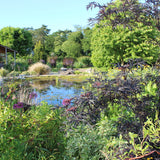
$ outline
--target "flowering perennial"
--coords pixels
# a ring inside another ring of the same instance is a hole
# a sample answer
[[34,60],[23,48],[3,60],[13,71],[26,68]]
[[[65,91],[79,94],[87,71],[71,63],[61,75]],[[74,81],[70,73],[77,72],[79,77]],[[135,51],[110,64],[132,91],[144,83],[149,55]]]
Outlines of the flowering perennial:
[[62,104],[63,106],[67,106],[71,103],[71,99],[63,99]]
[[13,105],[13,109],[21,108],[25,107],[24,106],[23,102],[18,102],[18,103]]

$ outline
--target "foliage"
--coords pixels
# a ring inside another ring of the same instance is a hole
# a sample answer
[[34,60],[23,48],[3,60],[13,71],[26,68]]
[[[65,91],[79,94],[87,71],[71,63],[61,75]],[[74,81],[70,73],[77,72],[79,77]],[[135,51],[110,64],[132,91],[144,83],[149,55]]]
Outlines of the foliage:
[[70,41],[65,41],[62,46],[62,51],[66,52],[68,57],[74,57],[75,58],[80,56],[81,54],[81,44],[78,43],[73,41],[74,42]]
[[29,67],[28,71],[31,72],[35,72],[39,75],[48,74],[50,71],[51,70],[49,66],[41,63],[39,62],[38,62],[34,64]]
[[67,55],[66,54],[62,49],[62,46],[64,42],[68,39],[68,37],[71,32],[70,30],[63,30],[65,31],[60,30],[56,32],[55,31],[52,35],[55,37],[54,44],[54,49],[55,55],[57,55],[59,57],[63,58]]
[[[160,104],[159,101],[159,72],[157,72],[152,69],[152,72],[143,66],[141,61],[135,63],[134,61],[130,61],[129,65],[119,67],[119,72],[111,78],[108,78],[109,75],[106,73],[97,73],[95,79],[91,79],[91,84],[86,85],[88,88],[82,87],[87,91],[81,95],[74,98],[70,99],[70,103],[66,107],[68,121],[75,127],[79,124],[83,123],[87,125],[94,125],[98,126],[95,129],[97,133],[100,137],[97,139],[105,140],[104,146],[100,149],[103,155],[108,159],[124,159],[130,157],[130,158],[135,156],[150,157],[157,153],[159,142],[159,137],[157,140],[157,133],[159,132],[157,118],[158,120],[160,115],[156,114],[159,109]],[[137,72],[141,73],[137,78]],[[151,125],[151,119],[155,119]],[[154,150],[156,146],[155,154],[153,152],[153,148]],[[70,106],[72,101],[74,105]],[[156,123],[155,127],[153,127],[155,121]],[[148,116],[150,120],[146,120]],[[153,139],[149,139],[149,137],[153,137]],[[133,149],[133,147],[137,147],[137,149]],[[74,141],[79,141],[79,138]],[[138,68],[131,68],[135,66]],[[103,115],[101,114],[103,110]],[[76,153],[80,153],[79,151]]]
[[1,44],[11,48],[19,52],[20,55],[22,56],[30,54],[32,50],[32,35],[27,30],[19,28],[7,27],[0,29],[0,42]]
[[12,54],[8,54],[8,63],[9,64],[5,65],[5,69],[9,70],[9,72],[14,71],[12,70],[20,72],[25,71],[27,70],[29,65],[32,64],[33,60],[33,59],[32,55],[22,56],[17,53],[16,56],[16,60],[14,60],[14,56],[13,58]]
[[46,28],[48,27],[46,25],[42,25],[40,28],[36,29],[30,28],[29,31],[32,35],[33,39],[33,45],[35,46],[37,42],[38,44],[39,40],[42,44],[44,48],[44,46],[45,42],[48,35],[50,31],[51,30]]
[[[123,70],[115,77],[108,79],[108,75],[105,72],[101,74],[97,74],[95,79],[91,79],[91,84],[88,84],[88,87],[85,93],[78,97],[74,97],[76,98],[71,100],[75,104],[75,108],[68,113],[72,116],[68,119],[75,124],[76,124],[82,121],[86,123],[95,124],[99,120],[101,111],[105,109],[107,117],[109,115],[117,117],[122,117],[118,121],[119,124],[118,127],[119,132],[122,132],[125,137],[124,132],[133,131],[133,130],[137,131],[142,124],[146,121],[146,116],[154,118],[155,112],[159,107],[159,77],[157,73],[152,75],[147,74],[139,79],[133,75],[136,71],[128,69],[124,72]],[[132,77],[129,76],[129,72],[131,72]],[[127,134],[126,136],[127,140],[128,138]],[[70,106],[67,107],[70,108]]]
[[64,58],[63,61],[63,66],[66,67],[72,67],[73,69],[74,59],[72,58]]
[[77,59],[74,64],[74,67],[77,68],[81,68],[90,67],[91,66],[91,62],[90,57],[86,56],[84,56],[77,58]]
[[104,159],[104,158],[100,152],[100,151],[103,147],[105,142],[101,139],[100,140],[100,136],[98,135],[96,130],[90,126],[85,126],[82,124],[78,126],[76,127],[78,128],[72,128],[67,134],[67,145],[65,149],[66,151],[64,157],[65,159],[70,160],[77,160],[82,159],[82,160],[86,159],[93,160]]
[[66,52],[67,56],[67,57],[71,57],[75,58],[80,56],[81,54],[82,56],[82,46],[81,41],[83,37],[82,33],[79,31],[75,32],[73,32],[68,36],[68,40],[65,41],[62,46],[62,51]]
[[91,54],[91,42],[92,30],[89,28],[87,28],[83,30],[83,35],[82,44],[82,48],[85,56],[90,56]]
[[146,122],[144,124],[142,132],[142,137],[141,137],[137,134],[135,134],[131,132],[129,132],[130,139],[130,143],[132,146],[132,148],[129,153],[130,155],[131,153],[134,154],[136,157],[136,159],[141,158],[147,157],[151,157],[153,152],[152,153],[153,148],[154,150],[158,150],[159,138],[160,138],[159,135],[160,126],[158,117],[158,113],[157,116],[154,120],[154,123],[153,120],[150,118],[148,118]]
[[114,29],[110,26],[105,25],[106,21],[101,21],[99,24],[95,25],[95,26],[92,33],[92,43],[91,41],[92,55],[91,60],[94,66],[99,67],[109,67],[116,63],[124,64],[128,59],[132,59],[141,58],[145,60],[149,63],[155,63],[160,53],[159,52],[159,47],[158,40],[159,34],[158,30],[151,26],[143,26],[143,24],[139,23],[137,23],[138,27],[136,27],[131,30],[128,27],[124,28],[120,25],[118,26]]
[[9,77],[15,77],[17,76],[22,72],[18,71],[14,71],[14,70],[10,72],[6,75]]
[[49,55],[54,52],[54,48],[55,48],[54,44],[55,38],[53,34],[50,35],[49,34],[46,38],[45,45],[45,50],[47,54],[48,55]]
[[12,109],[12,106],[9,105],[9,103],[1,101],[0,108],[1,106],[1,119],[0,123],[1,125],[0,129],[1,137],[0,156],[2,160],[9,159],[46,159],[61,159],[61,154],[58,154],[64,150],[65,142],[64,134],[63,130],[63,122],[66,118],[60,116],[61,112],[60,110],[56,110],[52,111],[49,107],[47,107],[45,103],[41,106],[33,107],[27,112],[23,113],[23,108],[16,109]]
[[45,52],[44,54],[44,49],[42,44],[41,41],[38,41],[35,46],[34,51],[34,61],[36,62],[44,58]]
[[[159,158],[159,133],[160,129],[159,124],[160,114],[159,116],[160,98],[160,72],[155,68],[148,67],[145,62],[139,59],[134,60],[129,60],[124,66],[119,66],[115,69],[111,69],[106,72],[95,73],[94,77],[88,80],[83,87],[84,92],[80,95],[75,96],[70,99],[65,98],[62,103],[63,107],[55,108],[44,103],[40,106],[29,106],[26,108],[27,104],[16,99],[14,99],[14,94],[18,91],[17,87],[11,84],[7,89],[1,86],[0,116],[1,114],[0,125],[1,142],[0,151],[1,160],[10,159],[64,159],[68,160],[77,159],[97,159],[101,160],[105,159],[122,160],[132,159]],[[29,94],[29,98],[33,98],[37,95],[28,88]],[[19,87],[23,87],[22,83]]]
[[43,46],[41,42],[42,41],[40,41],[36,43],[34,50],[34,61],[36,62],[42,59],[43,59],[43,57],[44,53],[45,55]]
[[57,57],[55,56],[49,56],[51,57],[47,57],[47,59],[48,63],[52,66],[50,67],[56,67]]
[[0,76],[3,77],[4,77],[9,73],[8,70],[4,69],[5,68],[0,68]]
[[93,2],[92,2],[87,5],[87,9],[98,8],[99,8],[99,11],[96,17],[95,18],[91,18],[88,20],[92,23],[94,22],[98,23],[102,20],[106,19],[107,21],[106,25],[110,25],[114,28],[119,25],[123,25],[125,27],[133,27],[135,23],[140,22],[146,25],[151,26],[149,25],[154,25],[159,29],[160,29],[159,16],[159,8],[160,2],[157,0],[146,0],[145,3],[141,3],[137,0],[127,1],[129,0],[118,0],[116,1],[112,1],[111,3],[100,5],[99,3]]

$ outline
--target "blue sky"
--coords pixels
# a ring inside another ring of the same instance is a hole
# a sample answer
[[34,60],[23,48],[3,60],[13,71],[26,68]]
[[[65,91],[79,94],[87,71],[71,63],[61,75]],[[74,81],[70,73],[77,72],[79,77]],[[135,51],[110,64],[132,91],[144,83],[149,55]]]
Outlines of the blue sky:
[[[84,28],[87,27],[89,17],[95,17],[98,10],[96,9],[91,10],[87,11],[86,9],[86,5],[95,0],[0,0],[1,1],[0,6],[1,4],[0,13],[0,29],[7,26],[24,28],[25,27],[32,27],[35,29],[39,28],[43,25],[41,24],[47,25],[47,29],[51,29],[51,33],[58,31],[59,29],[62,30],[69,29],[74,31],[76,25],[78,25]],[[101,3],[99,4],[103,4],[106,3],[111,1],[109,0],[97,0],[95,1]]]

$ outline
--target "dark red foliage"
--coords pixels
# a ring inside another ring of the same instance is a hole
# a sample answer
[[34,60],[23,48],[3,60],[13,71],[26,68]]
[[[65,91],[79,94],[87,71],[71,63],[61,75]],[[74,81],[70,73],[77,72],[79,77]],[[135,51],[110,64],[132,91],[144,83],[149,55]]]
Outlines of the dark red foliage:
[[50,63],[51,67],[56,67],[56,65],[57,57],[51,57],[50,59]]
[[63,66],[67,68],[68,67],[72,67],[73,69],[74,59],[72,58],[64,58],[63,61]]
[[[151,19],[155,20],[156,24],[156,26],[160,31],[160,9],[158,6],[160,5],[160,1],[158,0],[146,0],[146,2],[144,3],[137,3],[137,0],[120,0],[122,1],[122,5],[121,6],[117,8],[115,5],[115,7],[111,7],[114,3],[115,2],[108,3],[106,6],[105,4],[101,5],[99,3],[93,2],[92,2],[87,5],[87,9],[99,8],[99,12],[97,14],[95,18],[90,18],[89,20],[90,24],[99,23],[101,20],[106,19],[110,21],[110,23],[113,27],[113,28],[120,24],[124,25],[124,27],[129,26],[127,27],[131,27],[131,24],[137,22],[141,22],[146,25],[152,25],[151,23]],[[116,14],[114,19],[110,19],[112,13]],[[122,18],[121,13],[125,14],[124,15]],[[131,11],[130,12],[128,15],[127,11]]]

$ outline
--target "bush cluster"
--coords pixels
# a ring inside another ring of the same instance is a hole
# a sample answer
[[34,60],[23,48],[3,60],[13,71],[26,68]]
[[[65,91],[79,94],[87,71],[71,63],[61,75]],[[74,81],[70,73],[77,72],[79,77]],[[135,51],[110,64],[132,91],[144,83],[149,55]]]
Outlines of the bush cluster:
[[78,58],[77,59],[74,64],[74,67],[77,68],[84,68],[92,66],[92,64],[90,59],[91,58],[87,56],[83,56]]

